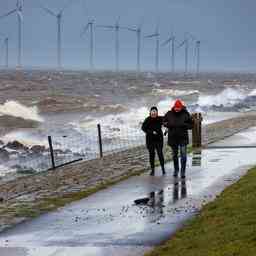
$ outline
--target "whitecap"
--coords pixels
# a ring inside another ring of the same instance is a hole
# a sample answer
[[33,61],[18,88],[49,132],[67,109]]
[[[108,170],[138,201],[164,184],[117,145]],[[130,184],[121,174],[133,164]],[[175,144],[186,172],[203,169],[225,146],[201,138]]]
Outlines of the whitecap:
[[43,118],[38,114],[38,110],[36,106],[30,107],[28,107],[19,103],[19,102],[12,100],[8,101],[7,100],[4,104],[0,105],[0,115],[6,115],[15,117],[19,117],[28,120],[32,120],[40,122],[43,122]]

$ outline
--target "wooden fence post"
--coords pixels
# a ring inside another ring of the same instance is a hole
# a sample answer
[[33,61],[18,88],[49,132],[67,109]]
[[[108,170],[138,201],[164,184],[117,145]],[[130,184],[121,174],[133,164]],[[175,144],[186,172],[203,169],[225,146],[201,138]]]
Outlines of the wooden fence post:
[[103,158],[103,149],[102,142],[101,127],[99,123],[97,126],[98,132],[98,136],[99,150],[100,158]]
[[192,146],[193,148],[197,148],[202,146],[202,114],[200,113],[194,113],[193,112],[192,117],[194,124],[192,130]]

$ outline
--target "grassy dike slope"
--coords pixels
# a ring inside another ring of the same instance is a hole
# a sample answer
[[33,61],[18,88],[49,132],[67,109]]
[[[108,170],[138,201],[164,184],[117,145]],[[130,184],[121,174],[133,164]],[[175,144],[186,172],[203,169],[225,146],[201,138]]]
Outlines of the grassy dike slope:
[[199,215],[187,223],[182,230],[178,231],[172,238],[163,245],[155,248],[152,252],[146,254],[146,256],[168,256],[172,255],[179,256],[252,256],[256,255],[256,167],[248,171],[247,175],[242,178],[236,183],[224,190],[220,196],[215,201],[208,204],[203,208]]

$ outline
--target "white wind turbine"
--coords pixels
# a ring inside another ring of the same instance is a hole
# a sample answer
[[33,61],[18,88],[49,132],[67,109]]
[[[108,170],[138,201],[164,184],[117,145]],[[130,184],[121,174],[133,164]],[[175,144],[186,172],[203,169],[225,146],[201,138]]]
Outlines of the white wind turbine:
[[128,27],[122,27],[122,28],[132,32],[135,32],[136,33],[137,43],[137,72],[138,74],[141,70],[141,44],[142,28],[143,22],[141,22],[141,23],[137,25],[138,26],[134,28]]
[[119,36],[120,28],[120,18],[119,16],[114,25],[97,25],[97,27],[102,28],[113,30],[115,33],[115,60],[116,72],[120,71],[119,70],[119,61],[120,45],[120,40]]
[[52,16],[56,18],[57,22],[57,60],[58,68],[60,69],[62,66],[62,23],[63,13],[66,8],[72,3],[70,2],[69,2],[57,13],[56,13],[50,9],[46,7],[41,4],[41,8],[47,13]]
[[82,33],[81,34],[82,37],[89,29],[90,39],[90,70],[92,71],[94,68],[94,28],[95,20],[93,19],[89,19],[88,22],[83,29]]
[[157,25],[155,33],[150,35],[145,36],[145,38],[155,38],[156,40],[155,58],[155,72],[158,73],[159,71],[159,48],[160,40],[159,25]]
[[197,39],[195,48],[196,60],[196,76],[198,77],[200,73],[200,54],[201,42],[202,41],[198,40]]
[[175,41],[176,39],[174,35],[171,35],[162,45],[162,46],[169,45],[170,47],[171,64],[171,69],[173,74],[175,71]]
[[9,66],[9,38],[7,37],[5,37],[3,41],[4,42],[3,46],[5,53],[5,67],[8,68]]
[[[17,67],[20,68],[22,64],[21,64],[22,46],[22,31],[23,13],[22,15],[24,2],[23,0],[17,0],[16,4],[16,8],[12,10],[7,13],[0,16],[0,19],[6,17],[7,17],[15,13],[17,14],[18,22],[18,62]],[[6,42],[7,46],[8,44],[8,39]]]
[[184,46],[185,52],[185,75],[189,74],[188,73],[188,62],[189,46],[189,41],[191,40],[195,40],[194,36],[188,33],[187,34],[186,32],[184,41],[180,43],[180,45],[176,48],[178,49],[182,47],[184,44],[185,48]]

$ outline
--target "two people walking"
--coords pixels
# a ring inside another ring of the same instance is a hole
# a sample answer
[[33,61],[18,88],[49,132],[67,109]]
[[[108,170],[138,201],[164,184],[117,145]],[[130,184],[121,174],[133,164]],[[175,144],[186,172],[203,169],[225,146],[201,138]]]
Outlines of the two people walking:
[[[151,171],[150,175],[154,176],[155,172],[155,151],[157,152],[162,170],[163,175],[167,174],[166,173],[164,165],[163,144],[163,137],[162,126],[166,127],[168,130],[168,145],[171,147],[174,167],[174,171],[173,176],[178,178],[179,171],[181,178],[185,178],[186,174],[187,152],[187,146],[189,143],[189,139],[188,130],[192,129],[193,123],[191,116],[187,110],[185,104],[180,100],[176,100],[170,111],[169,111],[163,116],[158,116],[158,110],[155,106],[150,109],[150,114],[145,120],[142,125],[142,129],[146,135],[146,145],[149,152],[149,157],[150,161]],[[180,152],[181,159],[180,164],[178,156]]]

